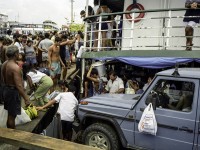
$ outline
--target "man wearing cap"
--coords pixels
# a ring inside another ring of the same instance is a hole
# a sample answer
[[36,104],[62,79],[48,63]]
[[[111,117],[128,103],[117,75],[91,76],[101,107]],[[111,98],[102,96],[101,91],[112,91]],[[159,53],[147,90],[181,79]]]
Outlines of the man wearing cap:
[[74,115],[77,105],[78,105],[78,101],[74,95],[76,90],[76,87],[71,85],[70,87],[66,82],[62,81],[58,83],[59,84],[63,92],[59,93],[54,99],[50,100],[47,104],[42,107],[36,107],[37,110],[41,110],[46,108],[56,103],[59,103],[58,111],[56,111],[60,114],[61,118],[62,127],[63,139],[68,140],[70,141],[72,136],[72,124],[74,120],[75,114]]
[[21,114],[21,100],[20,96],[22,96],[24,100],[25,104],[25,105],[29,105],[29,98],[25,93],[23,86],[22,72],[21,68],[17,65],[17,62],[16,62],[19,56],[19,50],[17,46],[13,45],[9,46],[8,46],[6,51],[6,55],[8,58],[8,60],[7,61],[3,63],[1,73],[1,83],[5,84],[4,85],[3,92],[4,109],[8,110],[7,127],[10,128],[15,128],[15,120],[16,116]]

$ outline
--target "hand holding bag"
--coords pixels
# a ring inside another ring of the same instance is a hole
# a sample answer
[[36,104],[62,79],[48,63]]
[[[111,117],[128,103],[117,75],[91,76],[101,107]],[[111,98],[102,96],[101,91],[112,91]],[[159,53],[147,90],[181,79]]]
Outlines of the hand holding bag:
[[149,103],[149,104],[145,109],[140,120],[139,125],[138,123],[138,128],[139,132],[145,133],[149,134],[156,135],[157,131],[157,124],[154,112],[152,105],[152,103]]

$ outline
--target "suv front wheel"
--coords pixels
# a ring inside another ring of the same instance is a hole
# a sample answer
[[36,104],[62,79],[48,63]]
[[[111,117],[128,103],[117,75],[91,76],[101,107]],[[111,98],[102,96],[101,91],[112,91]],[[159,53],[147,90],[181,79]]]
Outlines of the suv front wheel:
[[91,125],[84,131],[82,138],[83,143],[90,146],[99,148],[105,150],[119,150],[119,145],[118,138],[115,131],[108,125],[100,123],[96,123]]

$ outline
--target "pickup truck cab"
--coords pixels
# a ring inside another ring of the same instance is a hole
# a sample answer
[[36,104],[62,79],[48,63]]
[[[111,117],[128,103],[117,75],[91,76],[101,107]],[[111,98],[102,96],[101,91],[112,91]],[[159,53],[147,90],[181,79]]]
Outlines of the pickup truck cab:
[[[200,69],[196,68],[178,68],[176,69],[171,69],[157,73],[153,80],[147,89],[142,95],[122,94],[103,94],[84,99],[79,105],[78,112],[78,116],[80,120],[81,130],[83,131],[82,138],[82,142],[87,145],[107,150],[119,150],[123,148],[133,148],[159,150],[191,150],[200,148],[200,138],[199,140],[200,125],[199,121],[200,117],[200,105],[199,100],[200,96]],[[154,109],[155,116],[157,121],[158,128],[156,136],[138,132],[138,125],[144,109],[145,109],[149,102],[152,102]]]

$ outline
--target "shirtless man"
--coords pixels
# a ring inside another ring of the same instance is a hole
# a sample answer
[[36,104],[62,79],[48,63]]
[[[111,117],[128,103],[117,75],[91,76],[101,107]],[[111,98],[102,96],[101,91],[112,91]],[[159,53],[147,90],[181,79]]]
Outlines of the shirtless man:
[[12,46],[8,46],[6,53],[8,59],[7,61],[3,63],[1,73],[1,83],[5,84],[4,85],[3,95],[4,105],[4,109],[8,110],[7,127],[10,128],[15,128],[15,120],[16,116],[21,114],[21,100],[20,96],[22,96],[24,100],[26,106],[29,105],[29,98],[25,93],[25,91],[23,87],[22,70],[21,69],[17,64],[16,62],[19,56],[19,49],[14,45],[10,45]]
[[54,91],[57,84],[57,80],[60,79],[61,71],[61,64],[64,68],[65,66],[60,56],[60,48],[59,46],[61,41],[62,40],[58,37],[55,38],[55,43],[51,46],[49,47],[48,52],[48,58],[50,73],[50,75],[52,79],[54,84],[52,89],[51,90],[52,93]]

